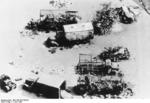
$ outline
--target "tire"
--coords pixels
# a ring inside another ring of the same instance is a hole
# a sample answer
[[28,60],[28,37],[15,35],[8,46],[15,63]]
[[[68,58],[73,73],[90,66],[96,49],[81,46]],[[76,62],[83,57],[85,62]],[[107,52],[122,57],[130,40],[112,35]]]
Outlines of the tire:
[[86,93],[86,89],[84,85],[78,85],[74,87],[74,92],[78,95],[82,95]]
[[4,86],[3,90],[6,92],[8,92],[12,90],[9,86]]

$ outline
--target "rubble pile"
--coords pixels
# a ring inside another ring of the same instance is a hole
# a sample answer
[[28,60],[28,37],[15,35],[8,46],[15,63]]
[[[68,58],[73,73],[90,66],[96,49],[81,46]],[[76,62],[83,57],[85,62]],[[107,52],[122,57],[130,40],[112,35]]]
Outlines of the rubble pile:
[[[88,94],[88,96],[96,96],[102,98],[100,97],[107,98],[127,98],[131,96],[133,96],[133,92],[130,86],[130,83],[126,83],[126,82],[120,79],[121,80],[106,79],[102,79],[107,77],[100,78],[100,77],[97,79],[95,81],[93,77],[92,80],[92,82],[87,80],[90,80],[91,78],[82,80],[82,84],[78,84],[78,85],[74,87],[74,92],[78,95],[83,95],[85,98]],[[109,78],[108,75],[107,78]]]
[[116,14],[112,16],[111,17],[111,12],[113,12],[113,9],[109,8],[109,5],[102,5],[104,6],[103,9],[96,12],[96,16],[93,21],[94,33],[98,35],[103,35],[110,32],[110,30],[114,22],[114,17],[112,17],[116,15]]

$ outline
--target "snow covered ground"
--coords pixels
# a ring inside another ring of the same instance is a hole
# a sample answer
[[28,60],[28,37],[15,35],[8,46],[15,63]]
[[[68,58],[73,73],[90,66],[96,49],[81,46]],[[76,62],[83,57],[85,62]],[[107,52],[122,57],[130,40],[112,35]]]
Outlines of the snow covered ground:
[[[42,7],[42,9],[49,9],[49,0],[2,0],[0,6],[1,15],[0,32],[0,74],[4,73],[12,77],[12,79],[19,78],[25,78],[29,77],[31,70],[35,69],[49,74],[53,71],[54,72],[59,75],[64,75],[64,78],[69,79],[74,78],[73,73],[74,66],[77,64],[78,60],[79,53],[90,53],[94,55],[98,54],[102,51],[104,47],[115,46],[123,46],[127,47],[130,51],[132,56],[131,60],[124,62],[120,65],[122,69],[125,73],[125,79],[131,81],[135,86],[135,93],[136,95],[132,98],[150,98],[150,83],[148,79],[150,78],[150,72],[149,68],[150,56],[150,17],[145,11],[141,9],[141,13],[137,19],[137,22],[130,25],[116,24],[120,27],[118,31],[115,29],[110,35],[95,37],[92,41],[92,45],[83,45],[77,48],[70,49],[61,51],[59,50],[54,54],[50,54],[47,48],[42,43],[47,39],[48,35],[42,35],[37,36],[33,39],[26,37],[21,37],[20,32],[26,24],[31,18],[35,19],[39,17],[39,11]],[[91,16],[98,6],[98,0],[79,0],[81,1],[74,0],[73,5],[74,9],[76,6],[81,12],[81,16],[85,18],[83,20],[87,21],[91,19]],[[16,89],[9,93],[3,93],[0,89],[0,98],[39,98],[34,95],[29,93],[22,90],[20,86]],[[21,85],[23,81],[21,81],[16,83]]]

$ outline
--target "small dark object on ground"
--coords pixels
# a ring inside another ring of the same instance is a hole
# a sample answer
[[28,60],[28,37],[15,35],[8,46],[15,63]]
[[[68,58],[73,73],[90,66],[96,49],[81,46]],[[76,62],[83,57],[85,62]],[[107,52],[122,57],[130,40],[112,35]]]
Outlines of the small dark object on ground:
[[53,54],[55,53],[57,48],[50,48],[49,52]]
[[63,50],[63,47],[60,47],[60,50]]
[[83,84],[79,84],[81,85],[74,86],[73,90],[75,94],[80,95],[84,95],[87,91],[87,86]]
[[48,48],[53,47],[57,47],[58,46],[57,42],[54,42],[56,41],[49,39],[51,38],[47,38],[47,39],[44,43],[44,45]]
[[21,81],[23,79],[21,78],[16,78],[15,81]]
[[17,85],[13,82],[12,82],[10,77],[4,74],[0,76],[0,88],[6,92],[8,92],[16,88]]
[[8,63],[11,65],[14,65],[14,62],[12,61]]

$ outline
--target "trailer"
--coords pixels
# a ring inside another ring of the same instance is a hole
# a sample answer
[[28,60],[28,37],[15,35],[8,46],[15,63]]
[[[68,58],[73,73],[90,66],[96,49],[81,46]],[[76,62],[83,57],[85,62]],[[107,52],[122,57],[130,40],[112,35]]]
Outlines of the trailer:
[[67,39],[70,40],[83,40],[88,38],[92,38],[94,36],[93,33],[94,32],[92,23],[91,22],[87,22],[85,23],[80,23],[76,24],[64,25],[63,28],[64,26],[64,31]]
[[25,80],[25,83],[23,85],[23,89],[28,91],[31,92],[35,93],[38,96],[40,96],[48,98],[55,98],[53,99],[57,98],[56,99],[60,98],[60,90],[65,90],[66,86],[66,81],[60,77],[59,76],[49,75],[38,75],[40,76],[35,79],[30,78],[30,79]]

